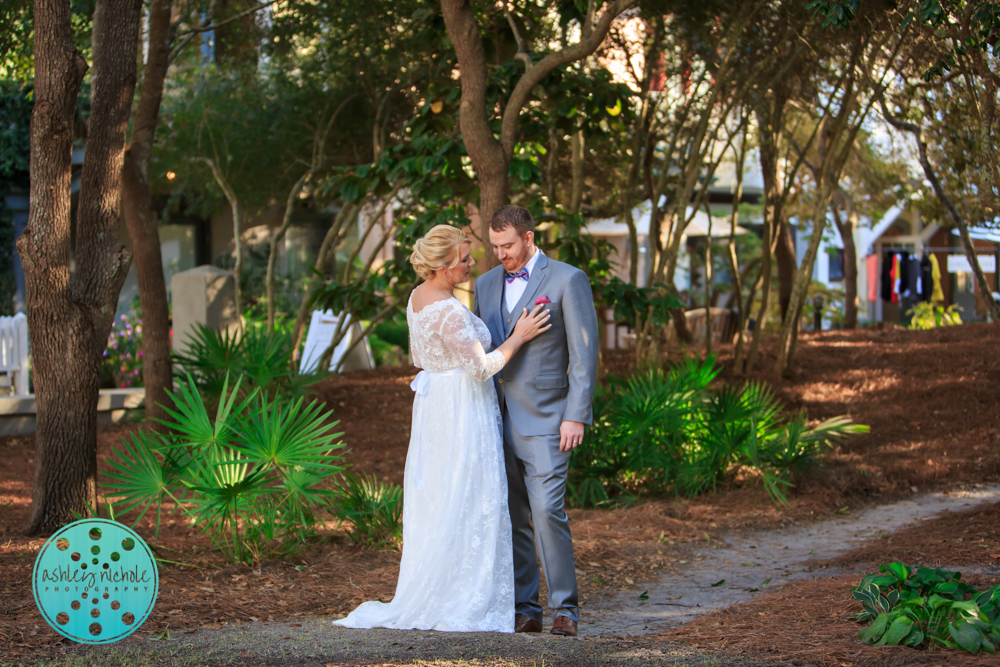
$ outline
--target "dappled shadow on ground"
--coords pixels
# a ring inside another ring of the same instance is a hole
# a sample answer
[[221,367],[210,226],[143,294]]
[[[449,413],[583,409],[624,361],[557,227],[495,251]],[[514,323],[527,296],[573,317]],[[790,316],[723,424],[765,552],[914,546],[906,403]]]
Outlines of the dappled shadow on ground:
[[[796,480],[789,509],[774,508],[762,490],[751,484],[694,499],[666,498],[628,509],[570,511],[585,621],[588,597],[634,587],[663,573],[679,571],[691,543],[710,544],[724,531],[805,523],[866,505],[936,488],[996,481],[1000,413],[992,405],[1000,390],[1000,364],[994,351],[1000,343],[1000,326],[972,325],[925,332],[895,331],[834,332],[804,336],[799,345],[797,370],[792,379],[781,379],[760,371],[752,379],[769,381],[791,409],[805,409],[811,422],[843,414],[871,427],[871,434],[853,438],[827,455],[823,466]],[[267,620],[287,623],[316,614],[341,614],[367,599],[388,599],[393,593],[398,565],[398,551],[377,552],[348,544],[334,522],[329,523],[322,542],[284,562],[263,562],[252,568],[228,565],[182,517],[171,516],[155,541],[150,519],[138,524],[139,533],[154,543],[162,559],[160,601],[139,634],[218,627]],[[30,587],[31,566],[43,539],[26,539],[20,532],[27,523],[33,470],[33,436],[0,439],[0,566],[0,658],[22,657],[60,644],[60,638],[44,624],[34,605]],[[408,445],[412,395],[408,387],[416,368],[382,368],[339,376],[317,386],[317,394],[341,421],[346,459],[357,470],[400,484]],[[109,452],[134,425],[102,425],[99,437],[100,470],[106,471]],[[632,367],[627,355],[619,353],[606,357],[613,370]],[[732,348],[720,348],[723,377],[730,372]],[[766,340],[758,366],[767,369],[773,362]]]

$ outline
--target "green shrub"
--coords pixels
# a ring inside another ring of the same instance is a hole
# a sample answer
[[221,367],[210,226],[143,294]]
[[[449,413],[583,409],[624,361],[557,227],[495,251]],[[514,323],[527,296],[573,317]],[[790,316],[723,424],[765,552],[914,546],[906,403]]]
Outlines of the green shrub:
[[214,420],[209,414],[195,381],[189,375],[177,395],[171,395],[173,410],[166,410],[172,419],[161,422],[171,430],[168,434],[137,432],[123,442],[123,451],[113,450],[107,495],[119,497],[112,505],[118,515],[138,508],[137,524],[154,504],[156,508],[156,535],[159,529],[163,501],[170,500],[212,539],[214,546],[223,550],[232,561],[249,563],[267,557],[284,557],[299,550],[316,537],[317,513],[328,508],[335,494],[321,485],[343,470],[336,453],[342,433],[331,433],[338,422],[329,422],[330,413],[318,401],[305,405],[302,399],[269,398],[259,387],[241,399],[241,380],[230,391],[228,377],[223,380]]
[[954,304],[946,307],[928,302],[922,302],[914,305],[907,313],[911,319],[909,328],[919,330],[927,330],[942,326],[960,325],[962,323],[960,315],[961,308]]
[[852,597],[861,602],[864,610],[852,616],[851,620],[871,624],[859,632],[858,639],[865,643],[879,646],[900,644],[913,647],[931,646],[994,654],[996,645],[1000,640],[1000,586],[994,586],[982,592],[962,582],[960,573],[940,569],[918,568],[915,572],[903,563],[895,562],[879,567],[880,574],[867,574],[858,586],[851,589]]
[[270,331],[262,321],[248,320],[243,334],[222,330],[218,331],[199,324],[188,343],[188,353],[175,355],[175,363],[180,373],[193,378],[204,397],[217,397],[229,377],[242,377],[242,391],[246,394],[258,390],[272,397],[280,391],[292,396],[302,396],[308,388],[326,377],[328,373],[321,371],[299,374],[296,365],[292,363],[293,346],[290,327],[284,322]]
[[350,523],[351,527],[347,531],[348,538],[357,543],[380,548],[396,546],[402,535],[402,490],[399,486],[378,481],[374,476],[357,476],[349,473],[342,476],[341,482],[337,484],[334,512],[337,517]]
[[368,340],[377,366],[390,365],[396,366],[404,364],[409,350],[408,326],[404,317],[399,317],[381,322],[374,326]]
[[634,502],[639,496],[658,496],[670,493],[689,497],[714,490],[742,473],[760,480],[773,503],[787,504],[785,490],[791,486],[794,473],[813,463],[831,442],[852,433],[867,432],[867,428],[840,416],[809,428],[803,413],[787,418],[776,398],[764,384],[749,383],[740,388],[729,384],[714,392],[707,389],[717,374],[714,355],[703,361],[688,359],[667,369],[652,367],[627,378],[610,377],[607,386],[598,389],[594,402],[594,424],[586,445],[573,451],[569,476],[569,499],[579,506],[598,506]]

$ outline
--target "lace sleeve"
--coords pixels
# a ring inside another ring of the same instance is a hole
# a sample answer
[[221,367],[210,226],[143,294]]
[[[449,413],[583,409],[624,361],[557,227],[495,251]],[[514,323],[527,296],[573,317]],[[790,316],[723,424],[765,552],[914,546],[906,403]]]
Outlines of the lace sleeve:
[[410,314],[408,306],[407,311],[407,318],[408,334],[410,357],[411,364],[415,367],[419,368],[423,368],[417,350],[417,343],[415,339],[415,331],[413,319]]
[[502,352],[496,351],[487,354],[464,307],[456,303],[442,309],[439,331],[445,346],[457,359],[466,372],[481,381],[486,381],[504,366],[505,360]]

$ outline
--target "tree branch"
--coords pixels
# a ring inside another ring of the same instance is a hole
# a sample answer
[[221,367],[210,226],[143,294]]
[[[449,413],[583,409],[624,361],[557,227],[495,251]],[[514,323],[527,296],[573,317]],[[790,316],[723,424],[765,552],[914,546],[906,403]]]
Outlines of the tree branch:
[[216,23],[206,24],[210,17],[208,14],[206,17],[206,23],[190,29],[179,32],[177,37],[184,37],[191,35],[202,33],[209,32],[259,11],[279,2],[281,0],[269,0],[242,11],[230,17]]
[[533,89],[554,69],[578,60],[594,53],[601,44],[610,29],[612,21],[623,12],[638,4],[639,0],[615,0],[605,12],[598,18],[588,32],[587,28],[591,23],[590,17],[595,2],[591,1],[587,20],[579,42],[563,49],[548,54],[526,71],[518,81],[504,108],[501,133],[501,144],[505,160],[509,164],[512,157],[517,138],[521,110],[527,102]]

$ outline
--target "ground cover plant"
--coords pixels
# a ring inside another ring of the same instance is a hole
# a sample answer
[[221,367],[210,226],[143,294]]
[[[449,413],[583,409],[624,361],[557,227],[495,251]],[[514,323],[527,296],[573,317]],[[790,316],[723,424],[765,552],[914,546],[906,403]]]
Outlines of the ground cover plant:
[[856,621],[870,624],[859,632],[858,638],[865,643],[879,646],[900,644],[913,647],[937,646],[977,653],[981,651],[993,654],[1000,639],[1000,584],[981,591],[961,581],[961,573],[935,568],[918,567],[915,571],[901,562],[880,565],[879,574],[867,574],[851,592],[853,597],[862,603],[863,610],[851,618]]
[[760,482],[773,503],[785,506],[794,474],[813,463],[834,442],[849,435],[868,432],[868,428],[840,415],[809,427],[804,411],[788,416],[767,383],[726,384],[717,390],[708,388],[719,372],[714,354],[702,360],[691,357],[666,368],[652,365],[631,376],[611,376],[606,386],[598,389],[594,402],[594,424],[586,447],[575,450],[571,462],[569,486],[571,500],[579,506],[592,507],[634,502],[639,496],[652,497],[668,494],[689,497],[713,491],[743,475]]
[[951,326],[963,324],[960,315],[962,308],[954,304],[946,306],[929,302],[922,302],[914,305],[906,314],[911,317],[909,327],[913,329],[924,330],[942,326]]
[[318,513],[328,506],[334,493],[320,484],[343,470],[337,450],[344,446],[336,440],[343,434],[332,432],[339,422],[329,422],[330,412],[317,400],[306,405],[303,399],[270,398],[258,388],[240,401],[240,379],[230,389],[228,377],[223,381],[215,417],[211,418],[194,379],[189,376],[173,399],[167,433],[135,432],[111,462],[115,472],[108,473],[108,495],[118,497],[112,506],[120,515],[139,508],[138,523],[152,505],[156,510],[156,532],[158,536],[162,505],[167,499],[212,538],[212,543],[234,561],[250,563],[265,557],[282,557],[301,549],[316,537]]
[[292,360],[293,348],[291,327],[283,321],[270,330],[263,321],[249,319],[242,330],[216,330],[199,323],[188,342],[187,352],[175,355],[175,363],[181,373],[191,375],[204,399],[209,400],[219,395],[228,378],[241,377],[241,390],[246,393],[258,390],[270,395],[280,392],[294,396],[301,396],[310,388],[329,374],[319,371],[300,374]]

